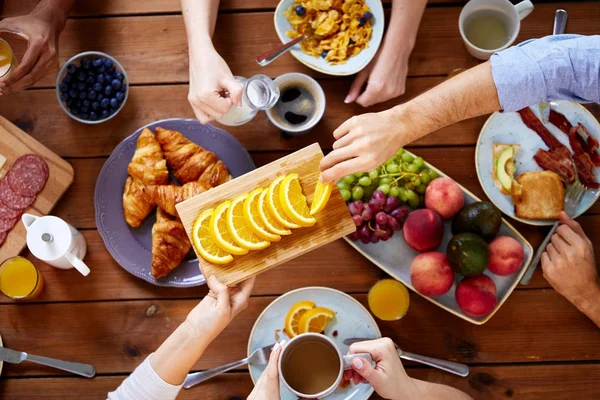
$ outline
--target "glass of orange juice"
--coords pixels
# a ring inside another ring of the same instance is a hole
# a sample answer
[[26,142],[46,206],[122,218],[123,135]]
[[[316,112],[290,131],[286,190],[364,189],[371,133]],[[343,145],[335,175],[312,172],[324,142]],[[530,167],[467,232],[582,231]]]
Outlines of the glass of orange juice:
[[368,294],[368,302],[371,312],[378,318],[385,321],[393,321],[398,320],[405,316],[408,310],[410,301],[408,290],[401,282],[391,279],[384,279],[377,282],[370,290]]
[[17,66],[17,62],[11,47],[6,41],[0,38],[0,78],[1,78],[8,74],[12,68]]
[[4,261],[0,266],[0,291],[9,298],[17,300],[31,299],[37,296],[41,293],[43,286],[43,277],[37,268],[28,260],[22,257],[13,257]]

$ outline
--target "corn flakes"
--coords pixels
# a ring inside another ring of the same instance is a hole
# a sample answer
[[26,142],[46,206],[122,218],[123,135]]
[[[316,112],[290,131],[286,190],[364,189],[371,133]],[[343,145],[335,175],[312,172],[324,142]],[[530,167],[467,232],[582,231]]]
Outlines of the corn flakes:
[[304,35],[308,36],[300,44],[302,52],[317,57],[322,57],[331,64],[345,64],[349,58],[356,55],[369,46],[369,41],[372,35],[372,26],[373,16],[364,0],[295,0],[293,4],[283,13],[294,29],[286,32],[287,36],[292,39]]

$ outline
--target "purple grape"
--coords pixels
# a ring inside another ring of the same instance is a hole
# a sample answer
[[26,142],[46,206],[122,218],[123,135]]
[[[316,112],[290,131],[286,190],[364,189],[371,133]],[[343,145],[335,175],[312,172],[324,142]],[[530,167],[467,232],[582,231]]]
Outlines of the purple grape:
[[357,229],[356,231],[355,231],[348,235],[349,238],[354,241],[358,241],[359,239],[359,233]]
[[371,209],[369,205],[366,205],[362,213],[362,219],[365,221],[369,221],[374,218],[373,217],[374,213],[372,209]]
[[383,210],[383,204],[381,201],[374,198],[373,198],[369,201],[368,205],[374,213],[377,213]]
[[348,207],[349,210],[352,215],[361,215],[363,211],[364,207],[363,201],[357,200],[349,204]]
[[373,194],[372,199],[376,200],[379,202],[384,203],[386,199],[386,195],[380,190],[376,190]]
[[399,203],[399,201],[397,197],[389,196],[387,198],[384,206],[383,209],[386,213],[390,213],[391,212],[398,207]]
[[362,225],[363,221],[361,215],[353,215],[352,219],[356,226],[359,227]]
[[359,231],[359,237],[361,241],[362,242],[366,244],[370,242],[371,235],[371,231],[368,225],[369,224],[363,224]]
[[376,215],[375,220],[378,225],[382,227],[383,227],[387,226],[388,222],[388,215],[383,212],[378,212]]
[[389,226],[385,228],[385,233],[383,237],[379,237],[382,239],[380,240],[386,241],[390,238],[391,238],[393,234],[393,230]]
[[382,227],[379,224],[375,223],[373,228],[374,230],[374,235],[381,239],[383,239],[384,238],[386,234],[386,230]]
[[393,217],[391,215],[387,215],[388,222],[388,226],[394,230],[395,231],[401,230],[403,225],[399,222]]
[[393,210],[390,214],[393,217],[401,224],[403,224],[408,216],[409,212],[408,208],[402,206]]
[[371,237],[371,243],[378,243],[380,239],[377,236],[373,235]]

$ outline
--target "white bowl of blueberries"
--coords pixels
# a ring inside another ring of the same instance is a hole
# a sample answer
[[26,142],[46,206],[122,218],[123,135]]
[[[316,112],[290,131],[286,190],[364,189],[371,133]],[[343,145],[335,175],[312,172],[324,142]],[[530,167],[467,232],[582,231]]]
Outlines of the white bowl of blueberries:
[[68,60],[62,67],[58,75],[56,85],[56,94],[62,109],[73,119],[86,124],[96,124],[104,122],[116,116],[126,103],[128,95],[128,77],[122,66],[116,59],[105,53],[94,51],[89,51],[77,55]]

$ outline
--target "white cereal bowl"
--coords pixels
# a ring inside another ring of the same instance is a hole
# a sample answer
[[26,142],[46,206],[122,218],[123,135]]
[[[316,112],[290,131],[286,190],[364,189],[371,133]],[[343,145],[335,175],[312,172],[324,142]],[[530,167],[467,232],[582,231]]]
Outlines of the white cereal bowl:
[[[321,57],[317,58],[311,55],[303,53],[300,48],[300,44],[296,44],[290,51],[293,56],[304,65],[314,70],[325,74],[339,76],[344,76],[356,74],[368,65],[375,55],[381,43],[384,32],[384,14],[381,0],[365,0],[366,5],[368,6],[374,16],[372,22],[373,31],[368,47],[363,50],[357,55],[349,58],[345,64],[331,65]],[[287,31],[293,29],[284,14],[284,11],[294,4],[294,0],[281,0],[276,9],[274,15],[274,23],[277,34],[282,43],[286,43],[291,40],[286,34]]]

